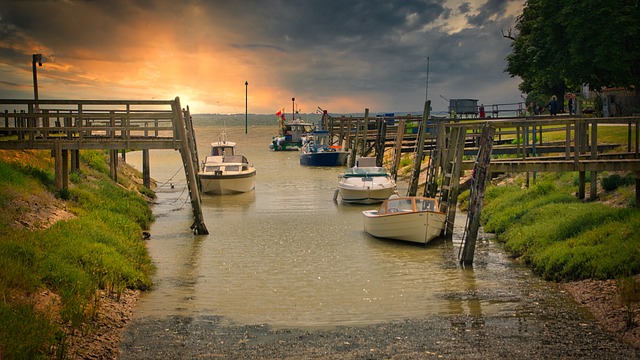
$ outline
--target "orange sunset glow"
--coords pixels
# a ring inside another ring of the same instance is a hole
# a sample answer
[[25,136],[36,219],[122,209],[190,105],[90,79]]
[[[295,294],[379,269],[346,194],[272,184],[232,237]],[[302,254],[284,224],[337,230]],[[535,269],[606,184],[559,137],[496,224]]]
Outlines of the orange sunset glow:
[[187,1],[158,0],[142,2],[123,1],[16,1],[0,0],[0,24],[3,34],[0,40],[0,97],[7,99],[33,98],[32,54],[43,54],[43,65],[37,68],[40,99],[172,99],[177,96],[196,113],[244,113],[246,99],[249,113],[272,113],[283,108],[290,109],[292,96],[301,112],[315,112],[318,106],[337,113],[362,112],[366,108],[376,111],[413,111],[422,109],[427,89],[434,110],[446,109],[444,98],[475,98],[486,104],[519,101],[518,80],[511,78],[503,71],[506,66],[504,58],[510,51],[509,42],[500,35],[500,29],[512,27],[522,8],[522,1],[495,2],[476,0],[463,3],[456,1],[391,1],[385,5],[356,1],[291,2],[285,1]]

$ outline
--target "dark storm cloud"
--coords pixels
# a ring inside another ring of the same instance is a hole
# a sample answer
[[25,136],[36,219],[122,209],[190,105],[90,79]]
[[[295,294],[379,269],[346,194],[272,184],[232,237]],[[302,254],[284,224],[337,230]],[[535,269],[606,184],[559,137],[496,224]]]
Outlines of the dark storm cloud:
[[[49,50],[46,55],[77,59],[129,62],[131,56],[144,56],[140,50],[148,47],[155,50],[164,45],[149,34],[163,34],[162,40],[177,44],[187,53],[197,48],[222,53],[234,49],[235,61],[262,72],[282,87],[301,96],[329,96],[389,98],[387,106],[405,107],[412,103],[419,110],[424,99],[427,56],[430,60],[429,86],[433,94],[449,97],[511,96],[503,90],[507,81],[512,84],[513,98],[518,99],[516,84],[504,72],[504,58],[510,51],[509,42],[500,36],[500,29],[513,27],[515,15],[505,11],[514,1],[500,0],[471,0],[464,2],[440,0],[315,0],[305,1],[283,0],[197,0],[15,1],[0,0],[0,52],[0,61],[10,62],[36,49]],[[19,50],[8,44],[29,44]]]

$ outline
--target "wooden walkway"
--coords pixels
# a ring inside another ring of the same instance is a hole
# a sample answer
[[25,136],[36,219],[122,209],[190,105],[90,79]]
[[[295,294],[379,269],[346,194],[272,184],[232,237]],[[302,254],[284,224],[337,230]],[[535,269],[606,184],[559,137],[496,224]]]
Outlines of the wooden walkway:
[[[471,204],[461,254],[461,262],[467,264],[472,263],[485,183],[492,173],[525,173],[529,185],[529,173],[546,172],[577,172],[579,177],[577,196],[581,199],[585,199],[587,171],[590,175],[590,200],[596,199],[598,172],[607,171],[633,172],[636,180],[636,206],[640,208],[640,117],[597,118],[584,116],[524,117],[489,119],[466,119],[430,118],[428,109],[431,105],[427,102],[422,116],[411,115],[392,117],[369,117],[367,110],[363,118],[345,117],[326,119],[325,126],[330,129],[334,142],[352,151],[352,161],[357,156],[376,156],[378,167],[386,161],[392,174],[397,178],[402,154],[410,154],[413,159],[407,196],[416,196],[421,173],[426,171],[422,188],[424,197],[438,197],[441,201],[441,211],[447,212],[447,226],[444,235],[451,238],[462,172],[466,170],[473,170]],[[602,140],[612,136],[598,136],[604,129],[617,132],[616,139],[626,138],[623,144],[612,144]]]
[[172,100],[37,100],[14,100],[0,99],[0,108],[2,112],[0,123],[0,149],[15,150],[33,149],[38,150],[51,150],[55,160],[55,183],[57,189],[68,188],[69,154],[71,158],[71,171],[76,171],[79,167],[79,149],[104,149],[110,151],[110,172],[113,179],[117,179],[118,150],[143,150],[143,183],[150,188],[149,165],[149,149],[172,149],[180,151],[182,158],[194,215],[194,222],[191,227],[196,234],[207,234],[201,208],[201,200],[197,178],[198,161],[195,137],[188,107],[182,110],[179,98]]

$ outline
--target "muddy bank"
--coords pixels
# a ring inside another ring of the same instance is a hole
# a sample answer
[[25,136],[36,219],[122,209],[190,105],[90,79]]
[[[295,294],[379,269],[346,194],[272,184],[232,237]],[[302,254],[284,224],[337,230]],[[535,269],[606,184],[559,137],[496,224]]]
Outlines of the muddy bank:
[[306,358],[325,359],[362,358],[371,359],[463,358],[468,359],[505,358],[544,359],[556,358],[587,359],[603,358],[612,359],[640,358],[640,349],[624,342],[605,329],[577,303],[570,301],[566,292],[554,291],[550,293],[536,292],[523,295],[520,303],[511,314],[490,315],[433,316],[366,326],[313,330],[291,329],[275,329],[265,325],[234,326],[228,324],[226,320],[217,316],[152,318],[135,319],[126,328],[120,348],[120,359],[172,359],[195,358],[261,359],[269,358],[294,359]]

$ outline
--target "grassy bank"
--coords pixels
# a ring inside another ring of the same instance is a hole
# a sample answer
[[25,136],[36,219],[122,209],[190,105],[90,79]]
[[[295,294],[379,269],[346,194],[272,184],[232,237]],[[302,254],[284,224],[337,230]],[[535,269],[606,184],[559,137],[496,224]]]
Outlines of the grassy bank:
[[533,271],[547,280],[564,281],[587,279],[621,279],[640,273],[640,211],[634,208],[634,182],[632,177],[615,174],[602,174],[601,181],[606,190],[599,193],[599,198],[611,202],[618,198],[617,206],[599,202],[583,202],[575,197],[578,173],[546,174],[538,177],[534,185],[524,188],[521,179],[510,185],[491,186],[487,190],[481,219],[485,231],[495,233],[497,241],[503,243],[509,252],[529,265]]
[[[66,333],[63,329],[68,326],[77,327],[97,314],[97,290],[106,290],[117,296],[127,288],[148,288],[153,267],[142,237],[142,230],[148,229],[153,217],[146,198],[136,191],[140,186],[119,170],[119,184],[110,179],[107,159],[102,152],[86,151],[81,153],[81,170],[79,174],[72,174],[68,191],[54,192],[53,160],[49,151],[1,151],[0,156],[0,296],[0,358],[64,358],[66,354]],[[150,191],[142,191],[151,196]]]

